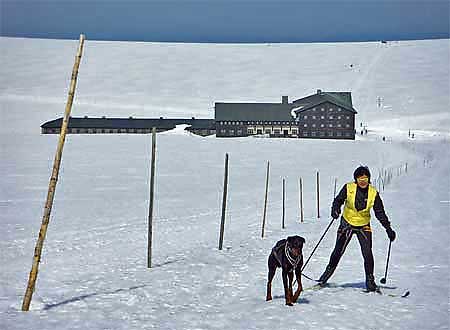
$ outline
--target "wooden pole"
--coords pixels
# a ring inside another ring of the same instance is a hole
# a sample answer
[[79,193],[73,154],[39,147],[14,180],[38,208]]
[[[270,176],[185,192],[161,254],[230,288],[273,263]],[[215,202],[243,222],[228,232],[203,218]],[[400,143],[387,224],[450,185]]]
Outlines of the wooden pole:
[[154,196],[155,170],[156,156],[156,129],[154,126],[152,129],[152,150],[151,167],[150,190],[149,210],[148,219],[148,246],[147,263],[147,267],[151,269],[152,263],[152,238],[153,234],[152,225],[153,218]]
[[73,67],[70,87],[60,134],[57,149],[54,160],[52,173],[49,184],[46,202],[45,203],[43,216],[39,234],[35,248],[32,266],[29,276],[27,287],[22,306],[22,311],[28,311],[35,288],[41,257],[43,247],[50,218],[56,186],[59,174],[59,170],[62,158],[62,154],[69,121],[74,97],[79,67],[81,59],[85,37],[84,35],[80,35],[78,51],[75,58],[75,62]]
[[266,217],[267,203],[268,195],[269,177],[269,172],[270,164],[268,160],[267,165],[266,179],[265,188],[265,194],[264,205],[263,218],[262,229],[262,233],[261,237],[264,238],[265,227]]
[[319,220],[320,216],[320,197],[319,180],[319,171],[317,171],[316,178],[317,195],[317,217]]
[[282,229],[285,229],[285,180],[283,177],[282,184]]
[[299,195],[300,213],[300,221],[303,222],[304,220],[303,203],[303,186],[302,179],[300,176],[299,183]]
[[228,166],[229,158],[228,153],[226,153],[225,158],[225,164],[224,183],[223,198],[222,205],[222,209],[221,224],[220,228],[219,245],[219,250],[222,250],[223,244],[224,228],[225,224],[226,204],[227,200],[228,180]]

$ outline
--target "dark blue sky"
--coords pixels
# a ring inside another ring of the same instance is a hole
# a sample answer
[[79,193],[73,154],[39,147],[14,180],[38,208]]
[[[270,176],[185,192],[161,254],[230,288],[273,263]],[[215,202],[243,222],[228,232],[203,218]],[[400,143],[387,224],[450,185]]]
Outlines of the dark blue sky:
[[450,6],[448,0],[353,0],[315,1],[291,0],[166,0],[130,1],[120,0],[1,0],[1,36],[77,39],[80,33],[84,33],[89,40],[169,41],[174,42],[300,42],[390,40],[444,38],[450,38],[449,25]]

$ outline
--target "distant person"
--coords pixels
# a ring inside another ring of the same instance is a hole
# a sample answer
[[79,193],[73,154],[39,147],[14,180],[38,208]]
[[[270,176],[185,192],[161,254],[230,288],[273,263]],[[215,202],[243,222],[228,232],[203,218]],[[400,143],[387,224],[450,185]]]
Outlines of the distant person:
[[334,272],[343,254],[353,235],[356,234],[359,242],[364,260],[365,278],[365,283],[367,291],[374,291],[378,290],[373,273],[374,271],[374,260],[372,252],[372,232],[370,224],[370,210],[373,208],[376,217],[384,227],[390,241],[394,241],[396,237],[396,233],[392,230],[390,223],[384,209],[383,203],[376,189],[370,183],[370,179],[371,175],[368,167],[360,166],[354,172],[354,182],[346,183],[334,200],[332,206],[331,215],[333,219],[337,219],[341,211],[341,206],[345,203],[340,225],[337,231],[337,236],[336,243],[328,264],[324,272],[319,279],[319,284],[325,285]]

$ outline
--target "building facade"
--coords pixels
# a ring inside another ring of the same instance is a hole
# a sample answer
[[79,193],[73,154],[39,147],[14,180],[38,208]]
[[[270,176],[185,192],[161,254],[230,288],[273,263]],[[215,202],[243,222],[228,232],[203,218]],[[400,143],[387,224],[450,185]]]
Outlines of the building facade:
[[216,137],[265,136],[270,137],[312,138],[327,139],[355,139],[355,116],[357,112],[353,107],[350,92],[323,92],[319,89],[317,93],[294,101],[289,104],[287,96],[283,96],[281,103],[215,103],[215,113]]

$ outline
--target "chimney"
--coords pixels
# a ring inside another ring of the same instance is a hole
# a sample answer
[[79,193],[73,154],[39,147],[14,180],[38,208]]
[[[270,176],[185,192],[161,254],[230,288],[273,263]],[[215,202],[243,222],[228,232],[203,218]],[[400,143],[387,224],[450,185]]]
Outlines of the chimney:
[[321,89],[317,89],[317,93],[318,95],[322,94],[322,90]]
[[282,96],[282,104],[288,104],[288,96]]

